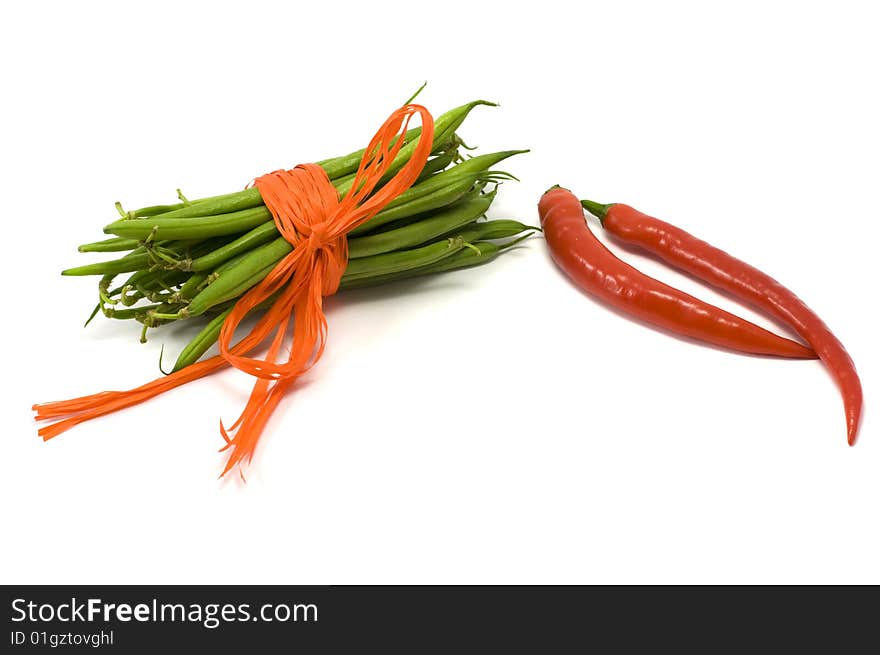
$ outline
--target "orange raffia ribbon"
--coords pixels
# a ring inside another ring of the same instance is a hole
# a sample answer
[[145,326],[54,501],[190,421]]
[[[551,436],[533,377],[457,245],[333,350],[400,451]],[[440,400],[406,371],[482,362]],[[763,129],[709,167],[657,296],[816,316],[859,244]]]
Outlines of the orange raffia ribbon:
[[[242,462],[250,461],[262,430],[286,390],[320,358],[326,344],[327,322],[323,310],[323,297],[335,293],[348,263],[347,233],[370,219],[415,182],[429,157],[433,142],[434,125],[431,114],[422,105],[408,104],[392,113],[369,143],[348,193],[340,200],[324,169],[312,163],[263,175],[254,181],[281,234],[294,248],[263,280],[241,297],[222,325],[218,343],[220,354],[128,391],[100,393],[71,400],[34,405],[37,420],[60,419],[38,430],[45,441],[82,422],[139,403],[171,389],[230,365],[257,378],[243,413],[228,430],[221,424],[221,431],[230,452],[223,474]],[[404,144],[403,136],[416,112],[421,115],[422,131],[411,157],[395,175],[374,194],[375,189]],[[235,329],[251,310],[277,292],[276,300],[244,338],[232,345]],[[264,360],[247,356],[275,332]],[[287,361],[276,361],[289,333],[293,334]]]

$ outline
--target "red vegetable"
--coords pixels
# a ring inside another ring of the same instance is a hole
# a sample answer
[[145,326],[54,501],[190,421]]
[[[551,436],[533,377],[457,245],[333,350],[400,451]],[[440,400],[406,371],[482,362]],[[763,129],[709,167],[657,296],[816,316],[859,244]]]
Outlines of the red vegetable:
[[580,201],[568,190],[556,186],[544,194],[539,203],[539,213],[547,245],[555,262],[579,287],[627,314],[674,332],[720,346],[749,353],[796,358],[815,358],[815,353],[802,345],[774,334],[758,326],[652,278],[620,260],[603,245],[588,228]]
[[642,213],[629,206],[621,204],[602,205],[585,199],[583,206],[598,217],[605,229],[627,243],[635,244],[656,255],[673,266],[752,304],[786,323],[811,345],[830,372],[841,392],[845,408],[848,442],[852,446],[856,442],[862,406],[862,388],[854,363],[842,344],[819,317],[797,296],[770,276],[721,250],[668,223]]

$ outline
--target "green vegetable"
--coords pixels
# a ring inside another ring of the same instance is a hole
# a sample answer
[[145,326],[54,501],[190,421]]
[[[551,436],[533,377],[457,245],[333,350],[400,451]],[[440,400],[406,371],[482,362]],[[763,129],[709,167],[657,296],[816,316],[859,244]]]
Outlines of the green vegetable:
[[[120,258],[66,269],[64,275],[98,275],[99,304],[91,316],[101,313],[115,320],[133,320],[141,324],[141,340],[152,329],[182,320],[198,321],[203,328],[177,358],[175,371],[196,361],[215,343],[225,316],[244,293],[262,280],[293,248],[279,233],[256,187],[241,191],[189,201],[178,191],[181,203],[159,204],[127,212],[117,203],[120,218],[103,229],[114,236],[80,246],[80,252],[123,252]],[[493,104],[478,100],[453,109],[436,119],[432,153],[415,183],[380,211],[348,235],[349,261],[339,289],[351,289],[491,262],[507,246],[487,240],[514,237],[532,229],[516,221],[480,220],[489,212],[500,182],[516,178],[493,168],[502,161],[525,150],[508,150],[461,159],[458,130],[474,106]],[[341,197],[351,187],[363,150],[319,162]],[[411,157],[422,129],[416,128],[403,135],[403,145],[380,184],[384,184]],[[129,274],[114,286],[116,275]],[[252,312],[264,312],[267,301]]]

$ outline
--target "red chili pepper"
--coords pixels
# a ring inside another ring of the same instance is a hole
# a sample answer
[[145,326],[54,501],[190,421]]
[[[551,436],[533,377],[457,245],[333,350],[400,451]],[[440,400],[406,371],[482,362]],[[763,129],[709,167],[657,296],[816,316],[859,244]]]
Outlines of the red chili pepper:
[[582,206],[598,217],[606,230],[622,240],[639,246],[675,267],[760,308],[787,324],[811,345],[830,372],[841,392],[845,408],[848,443],[853,446],[856,441],[862,405],[862,388],[853,361],[843,346],[826,325],[801,299],[770,276],[721,250],[668,223],[642,213],[624,204],[603,205],[584,199]]
[[544,194],[539,203],[539,215],[551,255],[559,267],[584,290],[626,313],[671,331],[717,345],[749,353],[795,358],[816,358],[816,353],[802,345],[774,334],[758,326],[663,283],[642,273],[619,259],[606,248],[588,228],[580,201],[568,190],[555,186]]

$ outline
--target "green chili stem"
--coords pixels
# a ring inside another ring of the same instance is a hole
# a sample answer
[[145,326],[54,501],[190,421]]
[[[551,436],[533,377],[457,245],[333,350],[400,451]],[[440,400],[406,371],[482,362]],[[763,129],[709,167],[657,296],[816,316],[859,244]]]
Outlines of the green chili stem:
[[582,207],[588,211],[602,222],[603,222],[608,212],[613,205],[614,204],[602,204],[586,199],[582,199],[581,202]]

